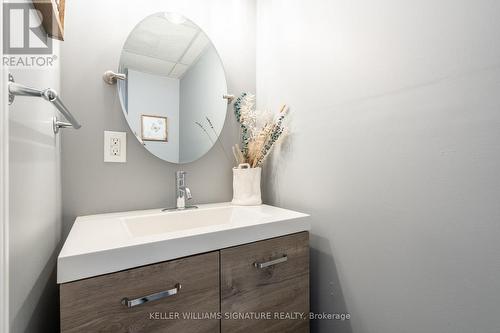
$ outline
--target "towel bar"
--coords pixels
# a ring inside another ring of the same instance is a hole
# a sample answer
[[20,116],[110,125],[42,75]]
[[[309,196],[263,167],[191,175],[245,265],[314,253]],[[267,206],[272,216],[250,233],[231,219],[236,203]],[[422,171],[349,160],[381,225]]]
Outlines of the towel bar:
[[41,97],[48,101],[52,103],[65,118],[68,122],[68,123],[56,121],[54,128],[54,132],[57,133],[59,128],[62,128],[71,126],[75,129],[79,129],[81,126],[64,104],[60,99],[56,91],[50,88],[44,89],[38,89],[25,86],[24,85],[15,83],[13,76],[9,73],[9,82],[8,86],[9,96],[9,105],[13,103],[16,96],[20,96]]

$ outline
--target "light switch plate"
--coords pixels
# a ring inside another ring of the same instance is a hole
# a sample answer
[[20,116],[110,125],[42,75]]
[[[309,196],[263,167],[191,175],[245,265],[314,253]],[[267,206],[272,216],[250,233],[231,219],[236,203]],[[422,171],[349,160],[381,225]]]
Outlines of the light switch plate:
[[126,132],[104,131],[104,162],[111,162],[126,163]]

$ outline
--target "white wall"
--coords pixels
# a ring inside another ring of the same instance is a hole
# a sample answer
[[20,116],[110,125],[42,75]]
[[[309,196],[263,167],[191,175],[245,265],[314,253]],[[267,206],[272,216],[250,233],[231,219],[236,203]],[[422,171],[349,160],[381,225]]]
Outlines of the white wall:
[[[232,198],[231,157],[226,155],[220,145],[216,145],[209,153],[196,162],[180,166],[162,161],[148,152],[132,137],[122,113],[115,86],[109,86],[103,82],[102,75],[105,70],[117,70],[122,47],[128,35],[139,21],[151,14],[162,11],[180,12],[200,26],[211,39],[220,54],[227,73],[229,92],[255,91],[255,0],[216,0],[212,1],[196,0],[181,1],[175,0],[150,0],[138,1],[106,0],[66,1],[65,40],[61,47],[61,59],[62,67],[61,80],[65,101],[82,123],[82,128],[77,131],[68,130],[63,133],[62,156],[63,180],[63,216],[67,232],[76,216],[95,213],[171,206],[175,205],[174,172],[182,168],[188,172],[187,180],[194,198],[192,202],[209,202],[228,201]],[[127,164],[103,163],[103,130],[128,131]],[[233,114],[229,111],[221,138],[225,151],[230,152],[230,147],[237,139],[238,131]]]
[[[54,135],[52,128],[52,117],[56,114],[55,107],[40,98],[16,97],[14,104],[9,107],[9,183],[10,187],[9,200],[10,204],[9,241],[9,297],[10,333],[25,332],[56,332],[58,327],[58,293],[56,281],[56,259],[59,252],[62,227],[61,220],[61,186],[59,137]],[[60,65],[55,61],[56,67],[49,69],[10,69],[17,82],[39,88],[52,88],[60,91]],[[59,43],[54,40],[54,53],[59,57]]]
[[[224,69],[220,62],[217,52],[213,47],[209,47],[203,53],[196,63],[192,65],[183,76],[180,82],[180,118],[181,122],[180,145],[180,161],[192,161],[206,153],[217,140],[216,134],[221,133],[225,118],[224,113],[220,110],[225,110],[227,106],[227,101],[221,98],[227,91],[227,87]],[[209,137],[207,135],[195,122],[200,122],[208,133]],[[210,119],[214,127],[212,131],[205,117]]]
[[145,141],[148,150],[160,158],[174,162],[179,162],[179,149],[180,145],[179,134],[179,104],[180,99],[179,94],[180,80],[172,78],[140,72],[128,69],[128,113],[127,118],[131,129],[139,137],[141,137],[141,115],[151,115],[167,117],[167,126],[168,142]]
[[[0,108],[1,112],[0,117],[0,333],[8,333],[10,323],[8,297],[9,292],[8,269],[8,207],[8,196],[9,191],[8,184],[8,168],[9,164],[8,157],[9,137],[8,129],[9,125],[8,114],[8,95],[6,87],[7,83],[7,68],[2,66],[0,69]],[[0,42],[3,46],[3,35],[4,29],[2,24],[0,24]],[[0,6],[0,15],[3,19],[3,6]]]
[[472,1],[320,0],[257,0],[257,93],[259,106],[276,108],[285,101],[291,106],[291,134],[265,172],[267,202],[312,213],[312,304],[314,311],[351,312],[351,322],[324,321],[313,323],[313,332],[397,333],[411,332],[470,333],[497,333],[500,326],[498,303],[500,296],[500,241],[500,176],[500,45],[498,39],[500,28],[500,2],[485,0]]

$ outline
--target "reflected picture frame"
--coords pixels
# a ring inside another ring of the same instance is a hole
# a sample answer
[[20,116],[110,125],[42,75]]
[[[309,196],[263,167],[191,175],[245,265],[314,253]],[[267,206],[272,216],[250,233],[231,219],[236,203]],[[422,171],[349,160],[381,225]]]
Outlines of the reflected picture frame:
[[168,142],[168,136],[167,125],[168,121],[167,117],[153,115],[149,115],[143,114],[141,117],[141,139],[144,141],[153,141]]

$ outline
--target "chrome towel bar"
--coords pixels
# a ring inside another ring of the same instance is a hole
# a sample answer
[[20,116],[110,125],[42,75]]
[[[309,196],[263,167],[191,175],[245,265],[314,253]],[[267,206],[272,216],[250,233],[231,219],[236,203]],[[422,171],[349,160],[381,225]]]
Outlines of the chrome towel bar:
[[68,122],[68,123],[56,121],[55,123],[54,132],[57,133],[56,128],[62,128],[71,126],[75,129],[79,129],[81,126],[68,109],[60,99],[56,91],[50,88],[44,89],[38,89],[29,87],[19,84],[15,83],[13,76],[9,73],[9,82],[8,86],[9,96],[9,104],[13,104],[15,96],[20,96],[41,97],[53,104],[64,117]]

